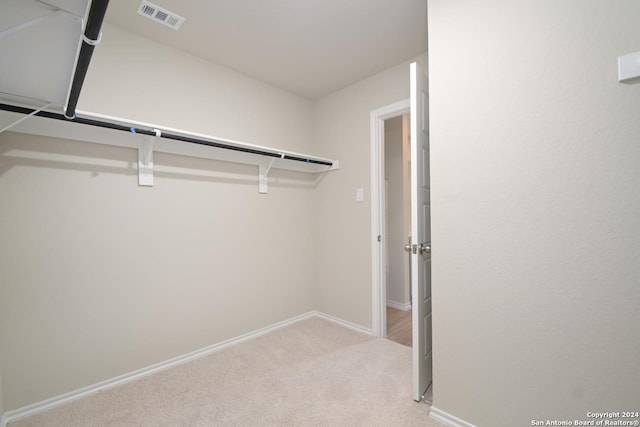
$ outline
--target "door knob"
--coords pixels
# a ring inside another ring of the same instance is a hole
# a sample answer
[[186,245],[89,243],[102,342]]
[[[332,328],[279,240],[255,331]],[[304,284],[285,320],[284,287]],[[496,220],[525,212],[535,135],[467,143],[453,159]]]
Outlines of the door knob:
[[422,243],[418,245],[416,246],[418,246],[417,250],[419,254],[427,253],[431,253],[431,248],[430,244]]
[[412,249],[412,245],[410,244],[406,244],[404,247],[404,249],[405,251],[410,253]]

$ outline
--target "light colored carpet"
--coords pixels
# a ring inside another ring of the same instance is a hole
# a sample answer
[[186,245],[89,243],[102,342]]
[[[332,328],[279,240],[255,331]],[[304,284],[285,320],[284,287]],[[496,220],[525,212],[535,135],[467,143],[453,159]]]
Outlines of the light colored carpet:
[[45,426],[342,426],[412,426],[435,427],[443,425],[428,417],[429,405],[411,400],[411,348],[390,341],[371,337],[319,318],[311,318],[194,361],[91,396],[52,410],[12,423],[9,427]]

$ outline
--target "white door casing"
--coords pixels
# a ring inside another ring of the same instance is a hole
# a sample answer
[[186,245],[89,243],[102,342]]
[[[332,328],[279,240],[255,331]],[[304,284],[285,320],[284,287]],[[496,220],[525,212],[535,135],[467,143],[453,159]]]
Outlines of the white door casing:
[[372,228],[371,232],[372,240],[372,327],[374,335],[380,337],[386,337],[386,263],[386,236],[383,232],[386,228],[384,214],[385,205],[384,182],[384,121],[391,118],[410,112],[410,101],[407,99],[372,111],[370,115],[371,135],[371,222]]
[[413,341],[413,399],[419,402],[432,380],[431,298],[431,252],[430,211],[430,195],[428,113],[427,77],[421,67],[415,62],[410,65],[411,153],[411,201],[412,259],[411,273]]

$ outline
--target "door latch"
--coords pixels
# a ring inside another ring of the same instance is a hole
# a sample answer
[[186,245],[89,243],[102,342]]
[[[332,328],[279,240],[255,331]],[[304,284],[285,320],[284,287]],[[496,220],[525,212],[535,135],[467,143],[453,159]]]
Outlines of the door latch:
[[431,253],[431,244],[421,243],[419,244],[407,245],[406,244],[405,249],[408,253],[410,251],[414,254],[418,254]]

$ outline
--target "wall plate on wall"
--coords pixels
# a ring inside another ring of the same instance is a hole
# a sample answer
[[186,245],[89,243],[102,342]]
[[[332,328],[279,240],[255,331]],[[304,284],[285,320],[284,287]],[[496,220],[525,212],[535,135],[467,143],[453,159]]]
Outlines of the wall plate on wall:
[[618,76],[619,82],[626,83],[631,83],[640,82],[640,52],[630,54],[618,57]]

